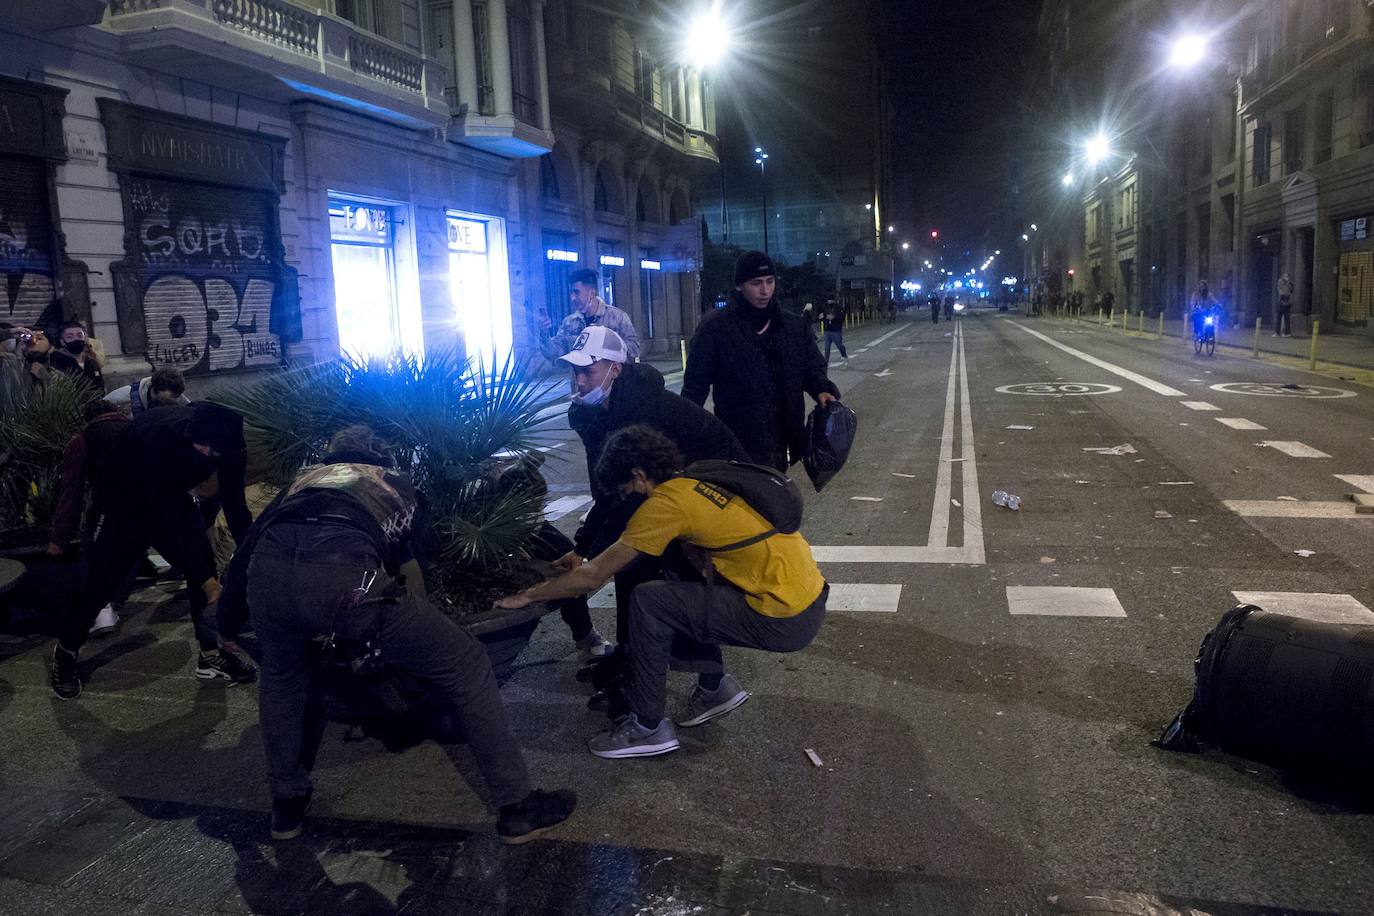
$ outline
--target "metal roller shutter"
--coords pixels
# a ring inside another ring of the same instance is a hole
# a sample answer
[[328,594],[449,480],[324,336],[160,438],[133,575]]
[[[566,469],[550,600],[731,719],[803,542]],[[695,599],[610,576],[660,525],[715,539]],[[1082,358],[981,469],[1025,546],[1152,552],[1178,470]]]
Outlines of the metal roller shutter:
[[154,364],[177,367],[188,374],[270,365],[280,360],[280,341],[268,328],[280,274],[272,253],[277,250],[277,219],[272,199],[266,193],[133,175],[126,181],[125,192],[131,217],[137,225],[141,302],[147,334],[147,355]]
[[42,160],[0,156],[0,275],[3,279],[4,300],[0,300],[0,319],[13,324],[33,324],[52,302],[56,292],[52,228],[47,187],[46,165]]

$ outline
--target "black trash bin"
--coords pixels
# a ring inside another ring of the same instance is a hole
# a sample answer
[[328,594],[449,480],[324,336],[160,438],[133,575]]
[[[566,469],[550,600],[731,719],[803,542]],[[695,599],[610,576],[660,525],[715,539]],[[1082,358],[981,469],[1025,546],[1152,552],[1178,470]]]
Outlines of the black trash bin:
[[1341,776],[1374,774],[1374,627],[1320,622],[1265,611],[1251,604],[1231,609],[1204,640],[1196,662],[1196,686],[1193,700],[1156,743],[1171,750],[1191,750],[1202,741],[1236,754],[1291,769]]

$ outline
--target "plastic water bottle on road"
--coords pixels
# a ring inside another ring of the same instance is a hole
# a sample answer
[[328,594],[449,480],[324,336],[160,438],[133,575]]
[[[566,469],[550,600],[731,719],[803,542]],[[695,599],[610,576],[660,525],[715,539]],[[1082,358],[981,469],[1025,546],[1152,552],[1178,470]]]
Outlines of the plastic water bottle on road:
[[1015,495],[1009,494],[1004,490],[1000,490],[993,491],[992,499],[995,505],[1015,511],[1019,510],[1021,503],[1020,497]]

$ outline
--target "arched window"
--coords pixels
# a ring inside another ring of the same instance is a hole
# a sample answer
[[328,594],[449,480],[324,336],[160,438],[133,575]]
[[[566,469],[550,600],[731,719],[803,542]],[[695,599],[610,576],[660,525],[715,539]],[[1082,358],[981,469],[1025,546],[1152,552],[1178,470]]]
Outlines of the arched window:
[[558,178],[557,170],[552,160],[552,155],[541,156],[540,165],[541,191],[543,198],[551,200],[560,200],[561,196]]
[[594,191],[594,210],[597,212],[608,212],[610,209],[607,189],[602,170],[598,169],[595,176]]

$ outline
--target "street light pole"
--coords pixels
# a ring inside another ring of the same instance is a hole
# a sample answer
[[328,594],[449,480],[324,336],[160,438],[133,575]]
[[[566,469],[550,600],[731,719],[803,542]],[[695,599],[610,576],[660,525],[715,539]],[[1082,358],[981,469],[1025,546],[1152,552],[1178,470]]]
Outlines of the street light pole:
[[769,254],[768,209],[768,204],[765,166],[768,155],[761,147],[755,147],[756,163],[759,167],[760,171],[762,194],[763,240],[763,249],[765,254]]

